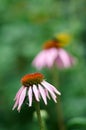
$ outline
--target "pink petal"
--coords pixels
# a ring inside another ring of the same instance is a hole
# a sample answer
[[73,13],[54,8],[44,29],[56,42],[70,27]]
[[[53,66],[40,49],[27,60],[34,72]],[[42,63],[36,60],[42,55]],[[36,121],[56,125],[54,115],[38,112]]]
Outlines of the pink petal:
[[49,92],[54,101],[56,102],[56,96],[54,92],[53,92],[51,87],[49,86],[51,85],[47,85],[43,80],[42,84]]
[[45,63],[46,51],[44,50],[40,52],[35,58],[32,63],[33,65],[34,66],[38,68],[39,69],[41,69],[44,65],[45,67]]
[[58,54],[58,50],[54,48],[50,48],[52,49],[48,49],[47,52],[46,59],[46,63],[47,67],[50,67],[48,68],[52,67],[56,59]]
[[28,88],[24,87],[19,98],[18,111],[20,111],[22,105],[26,95],[26,91],[27,89]]
[[61,94],[54,86],[49,83],[45,81],[43,81],[45,85],[46,83],[46,87],[47,85],[51,87],[52,91],[59,95],[61,95]]
[[56,97],[55,99],[51,94],[53,100],[54,100],[55,103],[57,103]]
[[22,86],[17,93],[14,99],[15,100],[16,100],[14,105],[12,109],[13,110],[18,106],[19,102],[19,98],[22,92],[24,87]]
[[77,63],[77,59],[74,57],[70,56],[71,65],[75,65]]
[[60,57],[58,56],[56,60],[56,64],[57,64],[59,68],[64,68],[64,65]]
[[50,97],[47,89],[45,87],[45,92],[47,97],[48,97],[49,100],[50,98]]
[[18,91],[14,99],[15,101],[18,97],[19,98],[20,95],[24,87],[23,85]]
[[37,69],[42,69],[44,67],[49,67],[49,68],[53,66],[51,65],[53,65],[58,54],[58,50],[54,48],[46,50],[44,50],[39,53],[35,58],[32,63],[36,68],[37,66]]
[[66,67],[70,67],[71,66],[71,62],[70,55],[63,49],[59,49],[59,57],[62,62],[65,68]]
[[18,105],[19,99],[16,99],[16,101],[12,109],[13,111]]
[[33,90],[36,100],[39,101],[39,92],[36,86],[37,85],[33,85]]
[[32,106],[32,88],[30,87],[28,91],[29,104],[29,106]]
[[39,90],[41,95],[43,99],[45,104],[47,105],[46,93],[45,92],[42,86],[39,84],[38,87],[39,85]]

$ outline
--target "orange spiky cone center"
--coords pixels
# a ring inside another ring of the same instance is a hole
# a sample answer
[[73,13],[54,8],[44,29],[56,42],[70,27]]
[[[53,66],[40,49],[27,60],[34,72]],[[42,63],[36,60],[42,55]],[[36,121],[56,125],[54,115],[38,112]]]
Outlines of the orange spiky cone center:
[[62,43],[61,44],[58,40],[54,39],[49,41],[48,40],[45,44],[44,42],[43,49],[58,48],[59,48],[63,46]]
[[23,85],[27,87],[32,86],[35,84],[36,84],[36,85],[41,83],[43,81],[44,77],[44,75],[40,73],[31,73],[33,74],[28,74],[22,77],[21,82]]

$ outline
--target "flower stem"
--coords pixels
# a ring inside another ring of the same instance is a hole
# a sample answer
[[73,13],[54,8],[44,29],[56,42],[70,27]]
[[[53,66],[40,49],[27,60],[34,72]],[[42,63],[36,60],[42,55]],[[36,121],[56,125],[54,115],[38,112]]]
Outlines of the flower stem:
[[65,127],[63,114],[61,101],[59,96],[58,100],[58,104],[57,102],[56,109],[58,118],[58,122],[59,130],[65,130],[66,128]]
[[[66,130],[64,120],[63,112],[62,105],[60,97],[58,97],[58,101],[56,105],[57,121],[58,123],[59,130]],[[53,85],[57,87],[57,90],[59,86],[58,77],[57,73],[56,68],[57,67],[53,66],[52,71],[52,75]]]
[[41,115],[40,111],[40,107],[39,102],[35,101],[35,107],[38,119],[40,130],[45,130],[45,128]]

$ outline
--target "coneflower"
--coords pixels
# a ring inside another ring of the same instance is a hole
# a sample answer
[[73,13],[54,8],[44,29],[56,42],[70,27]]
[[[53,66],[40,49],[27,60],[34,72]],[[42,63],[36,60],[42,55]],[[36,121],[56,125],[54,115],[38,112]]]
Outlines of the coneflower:
[[59,68],[68,68],[75,64],[76,62],[75,58],[70,55],[64,48],[63,50],[63,45],[64,47],[67,42],[68,42],[69,38],[67,35],[58,35],[60,36],[53,38],[55,39],[50,40],[45,43],[44,42],[43,49],[43,50],[39,52],[35,58],[34,59],[32,63],[34,67],[35,66],[37,69],[41,69],[45,67],[50,68],[54,65],[55,65]]
[[40,102],[41,97],[42,98],[46,106],[47,104],[47,98],[50,99],[50,97],[55,101],[53,102],[57,102],[57,95],[60,95],[60,92],[52,85],[46,81],[45,82],[44,75],[40,73],[31,73],[33,74],[28,74],[22,77],[21,81],[22,85],[18,92],[17,93],[14,100],[15,100],[15,103],[13,107],[13,111],[16,107],[18,107],[17,110],[20,111],[22,105],[25,99],[25,97],[28,97],[28,101],[29,107],[32,106],[32,102],[35,100],[36,102]]

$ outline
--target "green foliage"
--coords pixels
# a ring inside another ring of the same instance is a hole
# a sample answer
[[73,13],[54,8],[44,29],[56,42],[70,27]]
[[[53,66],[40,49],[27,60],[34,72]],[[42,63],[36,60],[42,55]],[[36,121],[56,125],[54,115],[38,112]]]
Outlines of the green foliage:
[[[85,15],[86,11],[85,7],[86,1],[82,0],[75,1],[75,0],[45,0],[42,1],[38,0],[30,0],[32,1],[27,0],[23,1],[24,0],[0,0],[0,84],[1,82],[0,89],[0,130],[29,130],[27,129],[34,130],[38,130],[39,128],[37,123],[33,121],[33,117],[34,107],[28,108],[26,104],[22,107],[20,114],[16,110],[12,112],[13,103],[13,99],[17,91],[21,86],[20,82],[20,78],[25,74],[30,73],[37,71],[31,64],[33,59],[38,52],[42,49],[42,44],[49,39],[50,39],[57,33],[64,32],[69,33],[72,38],[71,44],[65,48],[68,51],[77,58],[77,65],[72,68],[64,70],[56,70],[59,81],[60,90],[62,94],[61,97],[63,113],[64,113],[65,123],[68,130],[86,130],[86,78],[85,80],[86,74],[86,52],[83,50],[86,46],[86,39],[83,31],[86,35],[85,23],[86,23]],[[57,119],[55,111],[55,104],[50,100],[48,106],[45,106],[41,101],[41,108],[46,110],[49,116],[46,121],[47,128],[57,130],[58,126],[57,123]],[[52,78],[51,72],[47,69],[43,69],[42,71],[45,75],[46,79],[52,83],[51,76]]]

